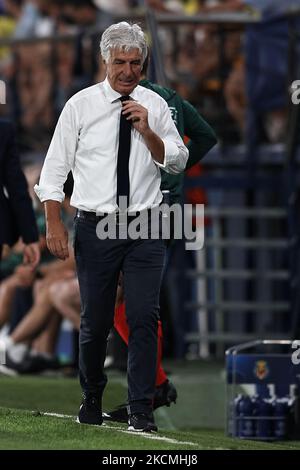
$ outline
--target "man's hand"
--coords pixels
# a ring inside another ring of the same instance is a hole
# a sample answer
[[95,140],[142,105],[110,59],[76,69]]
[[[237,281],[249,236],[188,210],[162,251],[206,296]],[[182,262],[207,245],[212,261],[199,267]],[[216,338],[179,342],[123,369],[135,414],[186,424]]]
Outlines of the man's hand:
[[36,242],[34,243],[26,244],[24,245],[23,256],[23,263],[28,266],[33,270],[35,269],[38,264],[40,260],[40,251],[39,244],[40,243]]
[[164,163],[164,157],[165,151],[163,142],[159,136],[153,132],[149,126],[148,119],[148,110],[134,100],[129,100],[127,101],[123,101],[123,106],[122,113],[126,115],[126,119],[132,120],[132,126],[142,135],[145,142],[152,155],[153,159],[162,164]]
[[47,231],[46,238],[47,246],[50,252],[56,257],[62,260],[66,260],[69,256],[68,243],[68,234],[61,220],[60,215],[60,211],[61,203],[53,200],[48,200],[44,202],[46,219]]
[[133,100],[123,101],[123,107],[122,112],[126,117],[127,120],[132,120],[132,126],[142,135],[149,130],[148,115],[148,110],[136,101]]
[[68,243],[68,233],[63,224],[60,220],[53,222],[47,224],[47,234],[46,238],[47,242],[47,246],[50,252],[56,257],[62,260],[66,260],[69,256]]

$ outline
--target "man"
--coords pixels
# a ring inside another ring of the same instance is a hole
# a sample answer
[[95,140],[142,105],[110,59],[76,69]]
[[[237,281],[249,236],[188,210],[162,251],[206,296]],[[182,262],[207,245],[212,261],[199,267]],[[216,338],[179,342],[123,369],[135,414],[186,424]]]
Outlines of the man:
[[4,244],[11,246],[15,244],[21,236],[24,246],[24,256],[23,261],[33,269],[39,264],[40,254],[38,240],[38,232],[31,200],[28,191],[26,180],[21,168],[18,155],[13,125],[9,122],[2,120],[0,122],[0,216],[1,220],[0,229],[0,261],[1,259],[2,248]]
[[[11,123],[0,120],[0,217],[1,221],[0,228],[0,262],[4,244],[11,246],[15,244],[21,236],[24,245],[23,250],[23,261],[31,273],[38,264],[40,259],[40,253],[38,241],[38,232],[31,200],[28,191],[26,180],[21,168],[16,145],[14,129]],[[0,362],[6,362],[7,348],[7,342],[0,339]]]
[[[187,137],[190,139],[187,146],[189,150],[189,157],[186,166],[186,170],[198,163],[217,142],[216,136],[214,132],[207,122],[200,116],[198,112],[188,101],[184,100],[172,89],[153,83],[146,78],[148,62],[148,55],[143,66],[142,77],[140,85],[153,91],[163,97],[167,103],[174,122],[182,138]],[[156,386],[153,405],[154,409],[158,408],[165,405],[168,406],[177,399],[177,393],[173,384],[169,381],[161,363],[162,355],[162,348],[163,334],[160,320],[158,323],[158,358],[156,380]],[[170,205],[181,202],[184,173],[174,174],[168,174],[162,170],[161,175],[162,180],[161,185],[161,190],[169,192]],[[117,331],[127,345],[128,344],[129,330],[126,319],[124,302],[120,302],[116,306],[114,321],[114,326]],[[121,422],[127,422],[127,405],[120,405],[114,410],[104,415],[106,419]]]
[[153,92],[138,86],[144,61],[147,55],[147,47],[144,34],[138,25],[122,22],[111,26],[102,35],[100,48],[107,75],[105,80],[74,95],[67,103],[61,115],[51,142],[36,192],[45,206],[47,225],[47,241],[50,251],[62,260],[68,258],[67,233],[60,219],[60,205],[63,198],[62,186],[71,168],[73,173],[74,187],[71,202],[78,210],[75,225],[75,237],[74,244],[82,307],[79,362],[80,381],[83,392],[83,400],[78,417],[79,423],[102,424],[101,399],[107,380],[103,370],[108,333],[113,324],[114,308],[119,272],[123,271],[128,323],[131,331],[128,348],[128,388],[129,430],[150,432],[157,430],[152,413],[152,405],[155,383],[157,340],[157,326],[159,307],[159,292],[164,261],[165,247],[162,239],[134,239],[118,237],[97,238],[96,226],[108,214],[115,214],[115,223],[119,236],[124,212],[122,201],[128,200],[127,214],[129,219],[134,219],[135,210],[150,215],[151,208],[158,207],[162,200],[160,168],[175,173],[183,171],[189,154],[174,125],[165,101]]

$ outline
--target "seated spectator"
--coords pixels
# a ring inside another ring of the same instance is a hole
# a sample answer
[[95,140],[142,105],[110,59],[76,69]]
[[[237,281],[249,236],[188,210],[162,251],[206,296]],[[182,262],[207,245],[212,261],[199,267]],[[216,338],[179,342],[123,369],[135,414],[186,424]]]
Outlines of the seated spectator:
[[247,102],[246,98],[245,75],[245,65],[244,61],[241,57],[239,60],[236,60],[225,84],[224,96],[226,101],[226,106],[229,112],[238,125],[241,137],[243,138],[245,134],[245,128],[246,108]]
[[[29,276],[28,270],[23,265],[16,268],[13,274],[3,281],[0,290],[0,327],[10,320],[11,310],[14,297],[18,288],[31,287],[33,291],[33,306],[9,336],[3,339],[6,346],[26,342],[35,338],[48,321],[50,320],[52,307],[48,299],[48,290],[50,285],[59,279],[65,279],[74,275],[74,256],[70,256],[68,260],[64,261],[56,260],[49,263],[49,252],[45,248],[46,254],[46,258],[42,264]],[[63,187],[66,195],[63,205],[65,225],[70,229],[74,214],[74,210],[70,205],[70,196],[72,192],[73,182],[70,176]],[[43,214],[43,220],[40,225],[43,227],[39,242],[46,248],[45,234],[45,223]],[[22,355],[18,352],[17,357],[22,360],[28,346],[16,348],[22,351]],[[74,252],[70,246],[70,253]]]

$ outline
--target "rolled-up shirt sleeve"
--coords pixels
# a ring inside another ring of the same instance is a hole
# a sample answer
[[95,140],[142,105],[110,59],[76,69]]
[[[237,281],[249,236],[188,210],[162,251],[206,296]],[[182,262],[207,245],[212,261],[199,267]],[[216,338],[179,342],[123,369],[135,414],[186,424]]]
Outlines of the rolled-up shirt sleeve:
[[183,172],[185,168],[188,159],[189,153],[180,136],[172,119],[170,111],[166,102],[162,98],[161,103],[161,119],[158,134],[163,141],[165,154],[163,163],[155,162],[158,166],[168,173],[177,174]]
[[34,189],[41,202],[48,200],[52,200],[62,202],[64,198],[63,186],[67,178],[69,171],[73,168],[78,139],[79,127],[77,116],[74,106],[68,101],[61,114],[55,129],[43,166],[40,177],[39,184],[35,185]]

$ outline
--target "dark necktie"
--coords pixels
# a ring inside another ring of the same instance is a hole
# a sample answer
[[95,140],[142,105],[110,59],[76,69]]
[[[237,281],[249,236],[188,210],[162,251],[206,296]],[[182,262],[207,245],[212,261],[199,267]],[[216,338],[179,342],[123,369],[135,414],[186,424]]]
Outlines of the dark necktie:
[[[123,196],[127,197],[126,209],[129,204],[130,189],[129,176],[129,159],[130,155],[131,135],[131,121],[126,120],[126,115],[123,115],[121,111],[119,134],[119,143],[117,165],[117,204],[120,209],[120,205],[119,198]],[[129,95],[120,97],[121,102],[125,101],[130,99]],[[122,204],[122,209],[124,208],[124,204]]]

